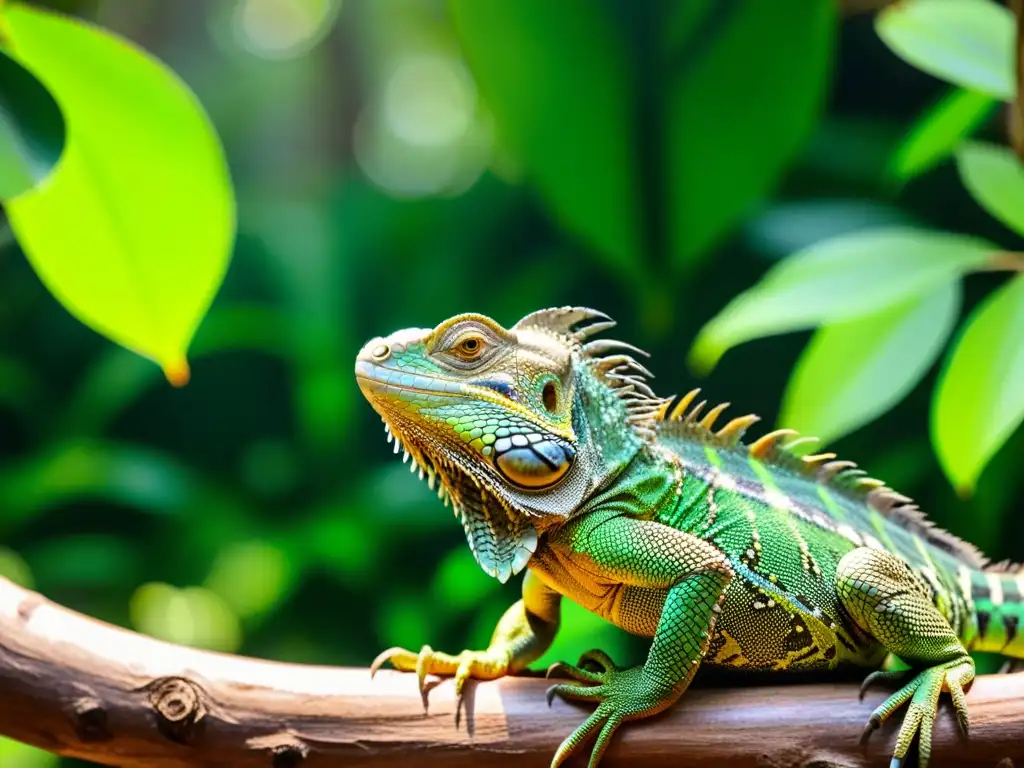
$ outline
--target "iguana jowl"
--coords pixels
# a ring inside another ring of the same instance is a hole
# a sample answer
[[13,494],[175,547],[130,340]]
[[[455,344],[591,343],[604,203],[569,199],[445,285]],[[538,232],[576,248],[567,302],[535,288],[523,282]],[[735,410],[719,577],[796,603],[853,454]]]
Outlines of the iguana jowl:
[[977,549],[928,523],[911,501],[831,454],[798,457],[796,434],[780,429],[748,444],[740,440],[757,417],[740,416],[715,429],[725,405],[705,411],[692,392],[676,401],[655,396],[630,344],[590,338],[615,324],[605,314],[585,308],[565,307],[532,313],[507,330],[484,315],[456,315],[433,329],[408,329],[368,342],[356,360],[357,382],[396,440],[460,517],[477,563],[502,582],[525,569],[521,598],[500,619],[487,649],[456,654],[389,648],[373,662],[419,673],[421,691],[426,674],[453,675],[459,697],[467,678],[491,679],[522,670],[546,650],[558,629],[560,598],[565,596],[630,632],[653,638],[647,661],[634,668],[620,668],[602,651],[587,652],[577,665],[556,665],[576,683],[554,685],[548,694],[598,705],[584,723],[560,745],[551,764],[556,767],[596,735],[590,765],[597,765],[618,725],[662,711],[681,697],[701,664],[756,670],[810,670],[852,665],[877,669],[889,653],[910,664],[910,672],[872,672],[864,682],[899,682],[902,686],[871,714],[866,734],[906,704],[892,765],[900,765],[918,735],[921,766],[927,763],[940,694],[949,691],[963,733],[969,728],[964,689],[976,674],[968,650],[992,651],[1024,659],[1024,572],[1020,567],[990,566]]

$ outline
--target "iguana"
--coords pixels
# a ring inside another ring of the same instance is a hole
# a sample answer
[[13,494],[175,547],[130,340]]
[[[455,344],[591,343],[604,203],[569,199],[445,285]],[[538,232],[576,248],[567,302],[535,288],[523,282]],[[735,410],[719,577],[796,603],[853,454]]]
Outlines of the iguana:
[[[805,455],[806,440],[790,430],[774,430],[747,444],[741,438],[758,417],[740,416],[715,429],[726,403],[709,409],[691,392],[677,400],[655,396],[637,347],[592,336],[615,325],[606,314],[582,307],[564,307],[533,312],[508,329],[480,314],[460,314],[431,329],[407,329],[370,341],[357,356],[356,381],[396,443],[461,519],[472,553],[482,569],[502,582],[525,570],[521,598],[500,618],[488,648],[455,654],[388,648],[372,663],[417,672],[422,693],[427,674],[453,675],[460,702],[466,679],[492,679],[522,671],[548,648],[557,631],[563,595],[631,633],[653,638],[646,662],[630,669],[618,666],[601,650],[587,651],[576,665],[554,665],[574,682],[555,684],[547,695],[595,703],[597,708],[558,748],[550,765],[558,766],[596,735],[589,766],[597,766],[619,724],[659,713],[681,698],[701,664],[753,670],[830,670],[849,665],[875,669],[863,682],[902,685],[871,714],[864,737],[907,704],[891,765],[901,766],[916,735],[921,766],[927,765],[940,694],[948,690],[963,734],[969,726],[964,690],[976,675],[969,651],[991,651],[1024,659],[1024,570],[1019,566],[991,565],[975,547],[930,524],[911,501],[832,454]],[[879,669],[889,653],[911,666],[906,672]]]

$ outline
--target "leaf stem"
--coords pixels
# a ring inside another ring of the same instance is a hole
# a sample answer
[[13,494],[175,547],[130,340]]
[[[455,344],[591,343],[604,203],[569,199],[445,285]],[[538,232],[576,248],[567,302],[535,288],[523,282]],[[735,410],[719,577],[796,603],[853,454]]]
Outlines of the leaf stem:
[[995,253],[986,264],[981,266],[978,271],[1005,271],[1020,272],[1024,273],[1024,253],[1012,252],[1005,251]]

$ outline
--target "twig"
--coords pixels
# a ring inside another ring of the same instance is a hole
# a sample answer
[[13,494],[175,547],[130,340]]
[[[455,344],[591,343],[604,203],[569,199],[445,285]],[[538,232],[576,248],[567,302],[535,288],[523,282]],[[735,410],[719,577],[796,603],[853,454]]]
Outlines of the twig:
[[980,267],[978,271],[1001,271],[1024,272],[1024,254],[1012,252],[997,252],[991,256],[988,262]]

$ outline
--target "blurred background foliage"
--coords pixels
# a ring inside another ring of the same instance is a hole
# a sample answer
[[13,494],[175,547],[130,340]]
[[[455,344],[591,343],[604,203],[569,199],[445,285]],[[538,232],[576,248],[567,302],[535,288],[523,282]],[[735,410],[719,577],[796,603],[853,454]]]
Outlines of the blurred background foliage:
[[[775,419],[807,333],[781,335],[733,349],[699,382],[685,361],[699,329],[782,258],[825,238],[878,226],[913,225],[979,236],[1016,251],[1021,241],[970,199],[948,157],[903,141],[936,108],[949,131],[1006,144],[1004,121],[991,99],[941,82],[896,58],[874,32],[871,3],[827,0],[632,3],[625,0],[494,3],[430,0],[62,0],[46,3],[119,33],[165,61],[197,93],[225,147],[237,198],[238,234],[228,275],[191,348],[192,382],[174,390],[152,363],[114,346],[74,320],[47,292],[4,225],[0,239],[0,573],[88,615],[177,642],[280,660],[362,666],[388,646],[482,647],[519,584],[498,585],[475,566],[457,522],[395,458],[352,379],[352,358],[365,339],[405,326],[430,326],[457,312],[481,311],[508,325],[538,307],[574,303],[598,307],[620,320],[619,336],[649,349],[661,394],[703,385],[708,396]],[[995,558],[1024,556],[1020,429],[986,469],[971,497],[959,499],[941,472],[927,434],[935,365],[897,408],[834,443],[835,450],[919,501],[935,521],[978,544]],[[644,646],[571,605],[559,640],[537,667],[600,644],[621,661],[640,661]],[[17,768],[56,765],[58,759],[0,740],[0,764]],[[963,305],[967,312],[1006,278],[987,271],[965,278]]]

